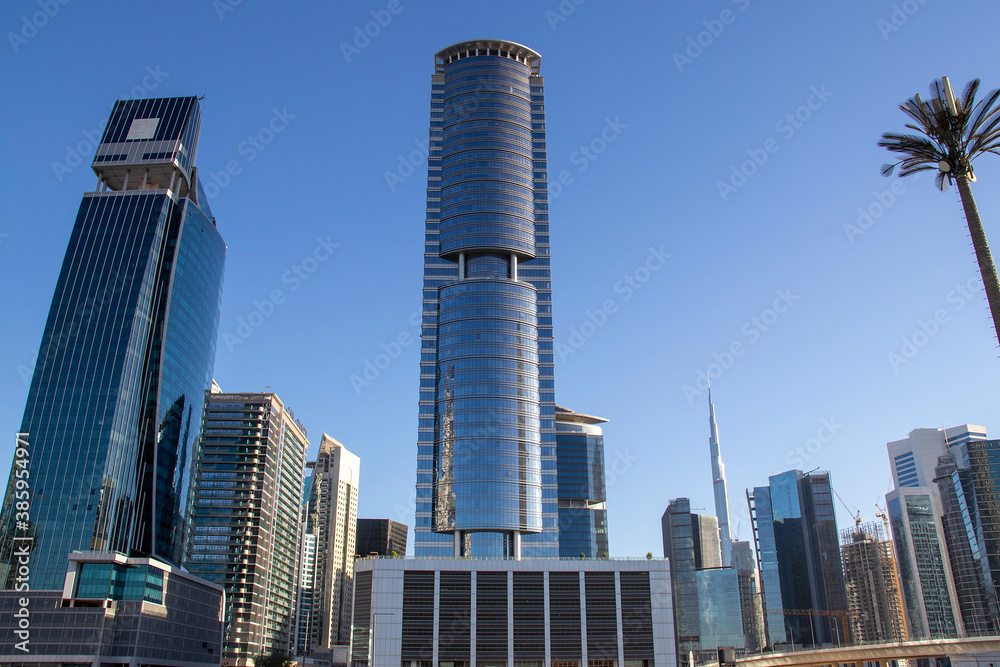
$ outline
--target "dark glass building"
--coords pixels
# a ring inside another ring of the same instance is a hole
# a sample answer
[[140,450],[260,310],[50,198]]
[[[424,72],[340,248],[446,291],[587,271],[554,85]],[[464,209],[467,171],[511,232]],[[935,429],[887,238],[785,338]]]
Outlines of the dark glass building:
[[393,556],[391,555],[405,556],[408,534],[408,527],[404,524],[388,519],[364,519],[358,518],[357,523],[355,546],[355,554],[361,556],[376,555]]
[[799,645],[845,644],[848,631],[841,620],[846,616],[772,614],[778,610],[787,609],[847,613],[847,602],[829,472],[816,472],[806,475],[797,469],[769,477],[769,487],[756,487],[751,507],[764,591],[764,605],[771,644],[787,639]]
[[584,557],[607,557],[609,548],[608,543],[603,433],[599,424],[607,422],[603,418],[577,413],[556,405],[556,437],[557,443],[559,554],[563,558]]
[[191,480],[204,395],[212,380],[226,249],[197,177],[195,163],[200,127],[199,101],[189,98],[117,101],[92,164],[98,181],[94,192],[85,193],[73,228],[44,330],[21,426],[28,443],[32,498],[27,525],[14,523],[13,473],[0,516],[0,583],[11,586],[11,540],[31,537],[31,588],[50,589],[61,587],[70,551],[91,549],[155,556],[177,564],[181,561],[191,499]]
[[416,556],[558,556],[556,443],[544,101],[539,54],[526,47],[507,41],[481,40],[452,45],[436,54],[431,94],[416,493],[415,550]]

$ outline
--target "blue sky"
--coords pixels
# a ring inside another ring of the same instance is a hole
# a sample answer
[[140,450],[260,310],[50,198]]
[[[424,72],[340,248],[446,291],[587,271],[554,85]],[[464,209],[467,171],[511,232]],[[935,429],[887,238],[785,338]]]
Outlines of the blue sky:
[[[748,538],[744,490],[790,468],[830,470],[836,490],[869,521],[891,482],[885,444],[917,428],[973,423],[1000,437],[1000,358],[957,192],[938,193],[929,178],[883,179],[878,167],[891,156],[875,145],[882,132],[904,129],[898,104],[944,74],[958,87],[979,76],[986,91],[1000,86],[995,44],[1000,8],[995,2],[926,0],[808,3],[717,0],[705,3],[575,0],[495,3],[395,1],[266,3],[261,0],[186,0],[170,3],[7,0],[0,9],[1,98],[0,229],[0,466],[10,460],[45,319],[81,195],[94,187],[93,141],[117,98],[204,95],[198,163],[228,252],[215,378],[226,391],[275,391],[304,423],[315,449],[324,430],[362,457],[360,515],[412,522],[418,382],[418,331],[411,318],[420,307],[429,90],[435,52],[455,42],[484,37],[514,40],[541,52],[547,105],[557,402],[605,418],[611,555],[662,554],[658,520],[669,499],[682,496],[713,513],[704,374],[711,373],[735,531]],[[1000,157],[978,160],[975,192],[988,236],[1000,248]],[[336,247],[326,261],[302,263],[321,246]],[[272,309],[263,303],[277,289],[284,299]],[[851,520],[838,503],[840,527]]]

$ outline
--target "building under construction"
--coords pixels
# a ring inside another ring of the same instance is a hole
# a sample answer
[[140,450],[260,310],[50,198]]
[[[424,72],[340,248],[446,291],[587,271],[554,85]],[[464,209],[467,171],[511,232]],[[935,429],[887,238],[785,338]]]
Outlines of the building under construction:
[[877,643],[905,641],[908,637],[904,616],[904,610],[891,542],[885,538],[882,527],[873,522],[842,530],[840,534],[841,551],[848,602],[851,633],[854,643]]

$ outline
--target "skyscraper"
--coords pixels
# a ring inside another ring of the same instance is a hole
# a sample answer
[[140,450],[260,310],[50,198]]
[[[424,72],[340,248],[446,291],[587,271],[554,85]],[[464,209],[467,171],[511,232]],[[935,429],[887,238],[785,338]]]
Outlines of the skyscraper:
[[710,448],[715,506],[720,535],[722,566],[729,566],[732,562],[732,541],[730,528],[728,492],[724,465],[722,461],[714,405],[711,398],[711,389],[708,394],[710,418]]
[[556,405],[556,439],[557,443],[559,556],[564,557],[598,557],[607,556],[609,549],[607,526],[603,432],[599,424],[606,422],[603,418],[577,413]]
[[306,510],[306,533],[316,535],[315,572],[311,650],[330,649],[336,645],[347,645],[350,641],[351,615],[353,592],[353,571],[357,522],[357,509],[360,467],[360,459],[335,439],[324,433],[313,469],[311,491]]
[[[177,564],[182,558],[191,500],[191,482],[205,390],[210,386],[219,318],[225,248],[197,176],[196,159],[201,117],[196,97],[116,101],[91,167],[98,177],[94,192],[85,193],[70,238],[41,341],[21,427],[30,444],[31,507],[28,531],[34,538],[30,566],[32,589],[61,588],[71,550],[100,550],[155,556]],[[12,474],[0,518],[0,585],[10,586],[10,546],[14,531]]]
[[432,87],[428,173],[418,447],[415,554],[419,556],[558,556],[556,445],[544,97],[539,54],[513,42],[483,40],[452,45],[436,54]]
[[[792,470],[769,477],[769,487],[755,487],[751,505],[751,516],[758,546],[758,559],[763,575],[764,608],[771,644],[786,640],[801,645],[816,645],[847,642],[847,603],[829,473]],[[833,616],[772,613],[783,609],[832,612]]]
[[504,40],[478,40],[456,44],[436,53],[432,87],[425,258],[414,559],[361,558],[357,561],[351,667],[395,665],[515,665],[664,666],[674,664],[669,571],[667,560],[559,559],[557,448],[553,380],[544,105],[539,55],[526,47]]
[[296,643],[296,600],[301,548],[300,513],[306,451],[309,445],[305,430],[274,393],[209,393],[202,420],[201,457],[196,483],[194,516],[187,565],[190,572],[224,587],[227,606],[223,665],[252,665],[253,656],[274,651],[292,653]]
[[[969,541],[956,492],[964,494],[959,478],[948,479],[957,469],[954,447],[987,439],[984,427],[965,424],[947,429],[923,428],[911,430],[907,438],[887,444],[895,488],[886,495],[886,507],[891,526],[909,632],[912,638],[936,638],[965,636],[965,617],[972,621],[975,627],[983,627],[989,623],[983,617],[982,580],[973,563],[972,545]],[[953,570],[959,571],[959,580],[954,579]],[[951,453],[951,459],[940,460]]]

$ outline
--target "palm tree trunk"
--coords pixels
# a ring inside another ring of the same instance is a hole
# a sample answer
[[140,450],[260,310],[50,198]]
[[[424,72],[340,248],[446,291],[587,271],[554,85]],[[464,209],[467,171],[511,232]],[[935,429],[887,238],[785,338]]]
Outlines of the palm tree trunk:
[[957,183],[985,289],[993,320],[998,340],[1000,343],[1000,284],[973,194],[968,179],[964,176],[956,176]]

